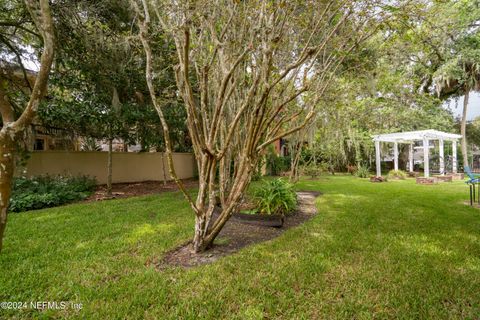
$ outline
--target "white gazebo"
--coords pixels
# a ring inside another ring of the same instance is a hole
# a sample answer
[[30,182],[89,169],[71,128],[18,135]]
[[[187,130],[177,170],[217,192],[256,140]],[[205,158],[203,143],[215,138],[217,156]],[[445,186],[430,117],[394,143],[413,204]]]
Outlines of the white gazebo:
[[429,165],[429,140],[439,140],[440,170],[442,174],[445,172],[444,149],[444,142],[448,141],[452,143],[452,169],[453,173],[457,173],[457,141],[461,139],[461,135],[442,132],[435,130],[420,130],[422,131],[417,131],[394,133],[388,134],[374,135],[373,139],[375,143],[376,157],[376,176],[381,176],[381,155],[380,142],[393,143],[394,159],[394,169],[398,170],[398,143],[409,144],[409,171],[413,173],[413,146],[415,141],[422,141],[423,145],[424,165],[424,177],[428,178],[430,174]]

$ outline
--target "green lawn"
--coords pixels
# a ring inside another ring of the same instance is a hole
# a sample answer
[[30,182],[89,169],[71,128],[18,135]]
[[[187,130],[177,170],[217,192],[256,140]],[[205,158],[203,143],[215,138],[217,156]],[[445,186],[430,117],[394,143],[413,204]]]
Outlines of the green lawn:
[[70,301],[82,303],[84,309],[41,312],[29,309],[18,311],[0,310],[0,317],[34,318],[67,317],[86,319],[192,319],[196,318],[271,319],[361,319],[380,318],[425,319],[480,318],[480,211],[464,205],[468,190],[463,181],[430,186],[416,185],[413,180],[374,184],[359,178],[328,176],[317,181],[305,180],[300,182],[297,188],[322,191],[324,195],[317,200],[319,214],[305,225],[288,231],[277,239],[242,250],[213,264],[187,270],[174,268],[159,272],[146,263],[190,238],[193,226],[193,217],[179,192],[128,199],[73,205],[27,213],[10,215],[4,251],[0,256],[0,301]]

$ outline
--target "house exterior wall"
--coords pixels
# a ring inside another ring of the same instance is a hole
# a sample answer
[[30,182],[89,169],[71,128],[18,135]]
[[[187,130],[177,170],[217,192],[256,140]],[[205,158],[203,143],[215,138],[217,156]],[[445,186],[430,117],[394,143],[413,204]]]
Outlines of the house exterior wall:
[[[87,175],[96,177],[98,184],[105,184],[107,180],[107,152],[79,152],[57,151],[33,151],[25,167],[18,170],[25,172],[17,172],[17,174],[25,174],[28,176],[33,176],[49,174],[54,175],[59,174],[82,175]],[[148,153],[114,152],[112,156],[112,179],[114,183],[149,181],[162,181],[164,178],[164,167],[167,180],[171,180],[168,170],[167,161],[165,157],[165,165],[162,165],[163,153]],[[196,173],[196,165],[193,154],[189,153],[174,153],[173,157],[175,169],[177,174],[180,179],[192,178]]]

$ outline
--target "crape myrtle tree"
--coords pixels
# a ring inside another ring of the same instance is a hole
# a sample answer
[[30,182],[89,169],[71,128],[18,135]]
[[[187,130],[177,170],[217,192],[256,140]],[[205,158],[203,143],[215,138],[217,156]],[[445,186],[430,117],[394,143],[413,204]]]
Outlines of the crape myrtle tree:
[[[2,127],[0,131],[0,252],[2,248],[4,234],[7,222],[7,211],[11,194],[12,180],[14,172],[16,148],[17,142],[23,135],[31,123],[36,113],[38,107],[47,90],[47,84],[55,52],[55,39],[54,26],[48,0],[26,0],[25,2],[13,1],[3,2],[0,6],[2,12],[0,16],[2,28],[0,39],[0,56],[2,60],[0,67],[0,112],[2,119]],[[28,47],[39,55],[39,70],[33,77],[24,67],[25,58],[24,54]],[[19,107],[18,102],[22,103],[23,99],[17,99],[19,83],[22,88],[27,87],[25,103]],[[5,62],[4,58],[8,59],[14,57],[11,61]]]
[[[301,174],[300,169],[300,165],[303,160],[304,151],[306,147],[312,144],[315,132],[315,125],[316,119],[312,119],[312,121],[307,125],[300,130],[289,135],[287,143],[288,145],[288,151],[290,158],[290,166],[289,179],[291,183],[297,182]],[[294,127],[298,125],[297,121],[304,121],[301,119],[292,119],[289,125]]]
[[[138,1],[132,0],[131,4],[137,14],[136,19],[146,58],[146,78],[152,100],[163,125],[170,173],[184,193],[195,214],[195,229],[193,241],[193,251],[200,252],[208,249],[238,205],[249,183],[262,153],[270,144],[303,128],[314,118],[318,101],[328,86],[342,60],[372,33],[387,14],[375,1],[194,1]],[[158,89],[152,84],[158,71],[153,66],[156,56],[152,48],[152,37],[161,30],[173,38],[177,52],[176,81],[187,112],[187,125],[198,165],[199,187],[196,199],[192,198],[175,174],[169,140],[169,127],[165,121],[162,108],[157,103]],[[295,113],[287,112],[288,106],[293,100],[302,107]],[[217,219],[212,219],[218,196],[221,208]],[[287,126],[294,117],[304,119],[295,127]]]

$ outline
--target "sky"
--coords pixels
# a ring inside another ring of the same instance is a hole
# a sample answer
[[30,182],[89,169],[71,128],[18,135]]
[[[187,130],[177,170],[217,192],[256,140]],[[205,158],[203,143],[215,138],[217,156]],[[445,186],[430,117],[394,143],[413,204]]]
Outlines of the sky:
[[[480,116],[480,93],[470,93],[469,103],[467,109],[467,121],[473,120],[475,118]],[[455,117],[461,117],[463,110],[463,95],[457,101],[453,100],[446,102],[444,106],[451,109]]]

